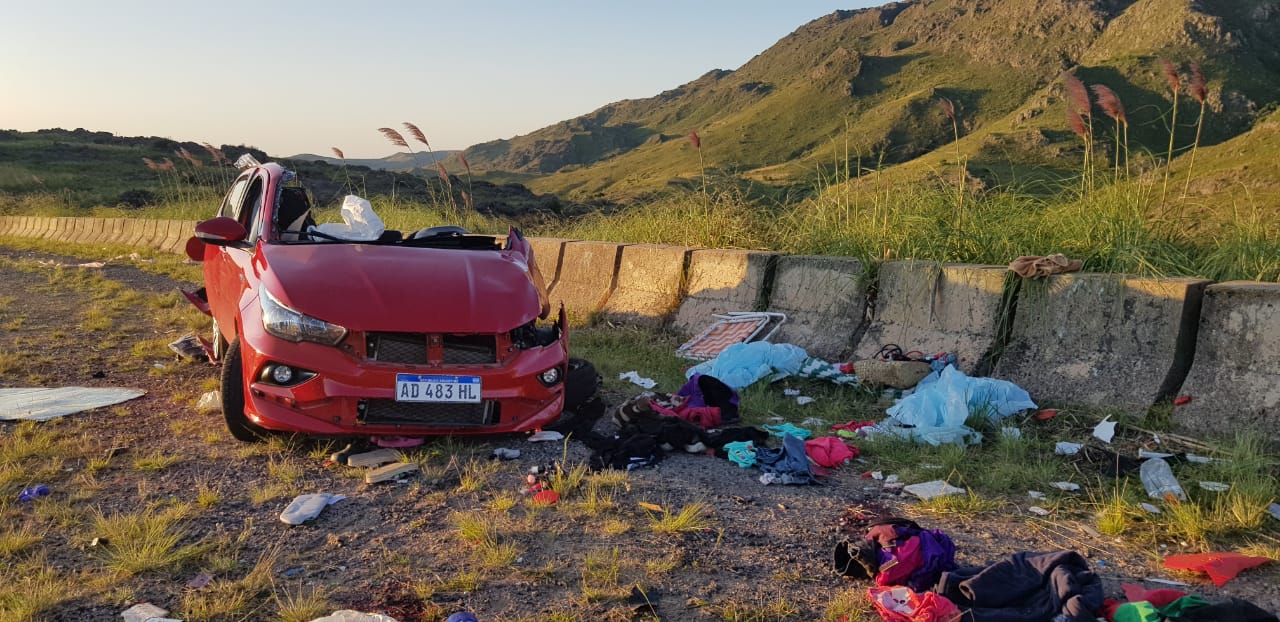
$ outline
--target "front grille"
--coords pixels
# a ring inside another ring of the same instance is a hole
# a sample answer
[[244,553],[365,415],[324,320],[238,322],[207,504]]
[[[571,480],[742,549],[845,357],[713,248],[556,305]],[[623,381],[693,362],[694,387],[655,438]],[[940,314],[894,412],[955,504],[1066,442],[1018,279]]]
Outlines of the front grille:
[[367,346],[368,358],[375,361],[404,364],[426,364],[428,360],[428,348],[425,334],[403,333],[382,333],[372,332],[367,335]]
[[443,364],[491,364],[497,362],[496,341],[494,335],[443,335]]
[[438,403],[402,402],[386,399],[372,399],[363,401],[358,405],[359,419],[364,424],[422,425],[429,426],[494,426],[499,420],[499,404],[494,401],[486,401],[479,403]]
[[494,335],[432,335],[412,333],[369,332],[366,337],[366,353],[370,360],[389,363],[417,365],[430,364],[431,342],[439,343],[441,363],[447,365],[484,365],[497,363],[497,343]]

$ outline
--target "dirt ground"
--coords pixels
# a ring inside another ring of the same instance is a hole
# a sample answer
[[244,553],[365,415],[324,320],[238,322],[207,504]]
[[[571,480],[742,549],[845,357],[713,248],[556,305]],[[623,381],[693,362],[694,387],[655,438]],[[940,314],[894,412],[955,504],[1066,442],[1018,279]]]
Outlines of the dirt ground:
[[[440,620],[457,609],[473,610],[481,620],[630,620],[646,611],[646,599],[661,620],[868,620],[860,596],[868,585],[845,580],[831,570],[831,553],[845,509],[860,506],[915,518],[925,527],[942,529],[955,540],[960,564],[984,564],[1018,551],[1073,549],[1089,558],[1112,596],[1120,596],[1120,583],[1175,577],[1206,598],[1241,597],[1272,611],[1280,610],[1280,573],[1274,564],[1249,571],[1222,587],[1159,568],[1159,557],[1179,547],[1144,550],[1102,534],[1072,517],[1041,518],[1026,513],[1027,499],[974,515],[921,512],[913,500],[861,474],[877,468],[875,455],[836,471],[816,486],[762,485],[756,472],[704,454],[677,454],[651,468],[634,471],[600,504],[568,499],[558,507],[535,507],[519,491],[531,465],[585,463],[590,451],[580,443],[531,443],[522,435],[430,443],[411,454],[425,469],[401,483],[365,485],[358,470],[322,464],[331,444],[290,438],[257,445],[237,443],[225,430],[220,413],[197,413],[194,401],[213,384],[219,370],[208,363],[178,361],[172,354],[136,351],[138,341],[177,339],[186,329],[155,323],[147,306],[118,318],[108,330],[85,330],[75,320],[96,304],[93,292],[51,281],[51,269],[36,262],[84,260],[0,247],[0,298],[14,301],[0,311],[0,351],[17,357],[18,365],[0,374],[0,387],[69,385],[142,388],[148,394],[130,402],[42,424],[79,439],[81,451],[66,458],[49,482],[53,495],[28,504],[5,503],[4,517],[11,525],[40,520],[35,504],[64,503],[68,509],[38,544],[49,567],[78,586],[44,615],[53,620],[118,620],[120,611],[137,602],[151,602],[196,620],[194,589],[185,585],[202,572],[213,572],[216,583],[241,579],[261,558],[270,561],[275,593],[322,593],[332,607],[385,612],[402,621]],[[196,556],[168,568],[125,576],[113,575],[95,553],[93,513],[125,513],[177,503],[191,503],[182,543],[237,541],[235,565],[214,565],[208,556]],[[194,285],[147,273],[125,262],[100,269],[104,277],[147,295],[164,295]],[[699,501],[710,509],[706,528],[668,534],[651,528],[654,514],[640,503],[678,510]],[[305,525],[289,527],[277,518],[294,494],[332,492],[348,497]],[[490,556],[460,534],[460,516],[484,516],[511,557]],[[258,593],[249,605],[221,619],[275,619],[275,599]],[[509,462],[487,460],[495,447],[519,449],[522,456]],[[138,459],[150,455],[176,458],[163,468],[143,468]],[[0,443],[19,443],[14,423],[3,423]],[[89,459],[111,455],[88,479]],[[196,502],[199,490],[217,493],[215,503]],[[14,497],[21,484],[7,484],[2,494]],[[614,405],[627,396],[612,393],[607,399]]]

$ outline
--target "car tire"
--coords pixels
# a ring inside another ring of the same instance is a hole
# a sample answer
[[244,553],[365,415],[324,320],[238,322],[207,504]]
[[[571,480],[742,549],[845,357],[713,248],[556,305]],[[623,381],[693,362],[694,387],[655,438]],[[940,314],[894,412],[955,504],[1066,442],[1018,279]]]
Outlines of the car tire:
[[598,392],[601,382],[599,375],[591,362],[584,359],[570,358],[567,364],[568,369],[565,379],[565,410],[574,410],[589,400]]
[[233,437],[244,442],[261,442],[267,433],[265,429],[251,422],[245,414],[245,385],[241,360],[239,339],[231,343],[226,352],[222,367],[221,384],[222,408],[228,429]]

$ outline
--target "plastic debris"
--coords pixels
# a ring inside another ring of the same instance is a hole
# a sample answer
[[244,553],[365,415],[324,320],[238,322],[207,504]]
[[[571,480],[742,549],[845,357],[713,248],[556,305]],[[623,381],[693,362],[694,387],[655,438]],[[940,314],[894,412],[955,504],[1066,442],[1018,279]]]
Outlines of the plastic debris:
[[1168,463],[1160,458],[1152,458],[1143,462],[1140,468],[1140,478],[1149,496],[1154,499],[1167,499],[1171,497],[1180,501],[1186,501],[1187,498],[1182,488],[1174,476]]
[[962,445],[981,442],[981,435],[966,425],[966,421],[973,413],[982,413],[990,420],[998,420],[1023,410],[1037,408],[1027,392],[1011,382],[990,378],[973,378],[949,365],[939,374],[935,372],[920,382],[915,393],[903,398],[886,411],[893,420],[882,424],[885,431],[935,446],[947,443]]
[[797,389],[784,389],[783,394],[790,397],[799,396],[801,393],[801,391]]
[[828,423],[826,420],[814,417],[809,417],[802,421],[800,425],[807,427],[826,427]]
[[810,397],[806,396],[798,396],[796,399],[797,404],[802,405],[806,405],[815,401],[815,398]]
[[1022,438],[1022,432],[1020,428],[1014,427],[1001,427],[1001,436],[1005,438],[1017,440]]
[[562,433],[550,430],[541,430],[531,435],[528,439],[531,442],[541,442],[562,440],[564,436]]
[[1061,441],[1056,443],[1055,448],[1055,454],[1064,456],[1075,455],[1083,448],[1083,444]]
[[194,589],[197,589],[205,587],[212,581],[214,577],[211,573],[204,572],[199,574],[188,582],[187,582],[186,587]]
[[560,498],[559,493],[554,490],[548,490],[550,489],[537,492],[533,495],[533,501],[535,504],[548,506],[557,504]]
[[895,483],[899,481],[899,476],[896,474],[891,474],[884,477],[885,484],[891,484]]
[[876,480],[883,480],[885,475],[880,471],[873,471],[869,473],[871,477]]
[[651,389],[655,387],[657,382],[649,378],[642,377],[635,371],[627,371],[629,372],[620,373],[618,377],[621,380],[627,380],[638,386],[647,389]]
[[1280,521],[1280,504],[1275,503],[1271,503],[1267,509],[1268,514],[1273,518]]
[[904,486],[903,490],[908,493],[912,494],[926,501],[937,497],[958,494],[964,494],[967,490],[953,486],[942,480],[931,481]]
[[1192,453],[1188,453],[1184,456],[1189,462],[1201,464],[1205,464],[1209,463],[1213,461],[1213,459],[1209,457],[1201,456]]
[[222,407],[221,401],[221,395],[219,390],[212,390],[201,395],[195,407],[198,412],[208,412],[221,411]]
[[145,391],[126,388],[104,388],[64,387],[62,388],[0,388],[0,420],[23,420],[44,421],[91,409],[113,405],[145,395]]
[[467,611],[459,611],[446,618],[445,622],[478,622],[478,619],[471,613]]
[[1161,514],[1162,512],[1160,508],[1149,503],[1143,502],[1138,505],[1145,511],[1152,514]]
[[521,454],[520,450],[501,447],[493,449],[493,457],[502,460],[507,460],[518,459]]
[[372,451],[347,455],[346,464],[353,467],[379,467],[385,464],[403,461],[405,456],[400,452],[394,449],[388,448],[382,448]]
[[364,613],[352,610],[339,610],[329,615],[314,619],[309,622],[398,622],[395,618],[382,614],[368,613]]
[[188,333],[188,334],[168,344],[169,348],[178,355],[185,358],[205,360],[209,358],[211,347],[194,334]]
[[146,602],[137,604],[122,612],[121,616],[125,622],[145,622],[153,618],[160,618],[168,614],[168,610]]
[[1050,408],[1038,410],[1035,415],[1035,419],[1041,421],[1047,421],[1057,416],[1059,410]]
[[1071,482],[1063,481],[1050,483],[1050,485],[1063,491],[1072,492],[1080,490],[1080,485]]
[[298,495],[280,515],[280,521],[290,525],[299,525],[318,516],[325,508],[346,498],[344,495],[324,493]]
[[1039,516],[1047,516],[1052,513],[1044,508],[1037,506],[1028,506],[1028,511]]
[[1093,430],[1093,436],[1104,442],[1109,444],[1114,437],[1117,422],[1111,421],[1107,415],[1101,422],[1097,424]]
[[418,465],[414,463],[391,463],[369,471],[365,475],[365,483],[372,484],[387,481],[398,481],[419,470]]
[[1230,485],[1221,482],[1203,481],[1199,481],[1198,483],[1201,488],[1207,491],[1214,492],[1225,492],[1230,489]]
[[1156,452],[1140,448],[1138,451],[1138,457],[1143,459],[1154,458],[1169,458],[1174,455],[1170,453]]
[[1027,493],[1029,498],[1038,500],[1042,500],[1047,498],[1045,493],[1038,491],[1032,490]]
[[18,495],[19,502],[28,502],[41,497],[51,494],[50,488],[44,484],[35,484],[24,488]]

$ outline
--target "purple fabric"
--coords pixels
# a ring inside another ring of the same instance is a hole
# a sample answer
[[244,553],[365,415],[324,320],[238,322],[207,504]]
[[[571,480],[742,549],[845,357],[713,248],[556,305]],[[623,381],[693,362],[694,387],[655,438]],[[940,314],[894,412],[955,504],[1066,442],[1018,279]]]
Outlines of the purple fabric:
[[957,566],[954,560],[955,554],[955,547],[953,541],[940,530],[921,530],[918,535],[921,543],[921,566],[913,572],[908,580],[908,586],[919,592],[930,590],[936,585],[942,573],[956,570]]

